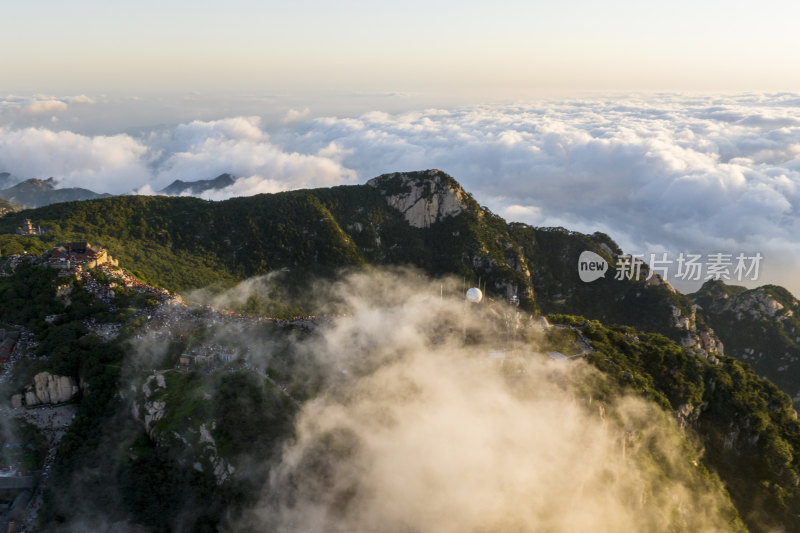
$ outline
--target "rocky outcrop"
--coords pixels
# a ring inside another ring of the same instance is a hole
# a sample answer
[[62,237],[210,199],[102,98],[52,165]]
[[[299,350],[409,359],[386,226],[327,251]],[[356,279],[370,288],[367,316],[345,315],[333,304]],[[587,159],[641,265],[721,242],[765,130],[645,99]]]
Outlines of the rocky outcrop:
[[412,227],[425,228],[446,217],[458,215],[466,209],[465,199],[466,194],[456,181],[446,174],[438,170],[428,170],[420,172],[386,174],[370,180],[366,184],[379,190],[389,205],[403,213],[405,218]]
[[705,282],[700,290],[690,296],[699,307],[698,315],[724,340],[726,354],[749,364],[759,375],[772,381],[792,398],[796,409],[800,409],[800,302],[785,288],[774,285],[767,285],[752,289],[741,286],[729,285],[719,280]]
[[[212,432],[216,427],[216,421],[206,423],[198,421],[199,425],[194,424],[176,423],[174,416],[170,419],[167,390],[168,387],[164,372],[157,372],[147,378],[141,388],[142,395],[132,405],[132,415],[142,423],[149,437],[159,446],[181,449],[185,451],[179,461],[183,463],[189,463],[196,471],[212,473],[218,485],[225,483],[236,470],[219,452]],[[137,393],[135,385],[132,390]]]
[[157,373],[148,377],[142,386],[142,391],[144,396],[144,400],[141,405],[135,401],[132,406],[134,418],[141,420],[149,437],[157,442],[158,438],[154,430],[154,424],[165,417],[166,411],[166,402],[155,398],[161,395],[156,392],[165,392],[166,386],[166,382],[163,373]]
[[24,393],[14,394],[11,399],[13,407],[32,406],[47,404],[58,404],[66,402],[70,400],[77,395],[80,390],[79,386],[72,377],[55,375],[48,372],[42,372],[35,375],[33,384],[26,386]]
[[684,428],[696,424],[696,423],[703,411],[707,407],[707,403],[697,406],[690,403],[686,403],[681,405],[676,409],[675,414],[681,428]]
[[79,387],[71,377],[53,375],[46,372],[35,375],[34,380],[37,398],[43,403],[60,403],[68,401],[71,397],[78,393]]
[[677,294],[677,290],[667,281],[663,277],[658,274],[654,274],[646,278],[646,283],[650,286],[665,286],[672,294]]
[[709,359],[709,361],[713,363],[717,361],[716,357],[709,357],[708,354],[713,353],[724,355],[724,346],[722,342],[711,328],[704,329],[698,328],[697,321],[697,313],[698,306],[693,305],[687,317],[679,307],[672,305],[672,312],[676,327],[683,331],[681,339],[681,345],[688,348],[696,348],[698,354]]
[[766,291],[762,287],[754,290],[743,293],[727,300],[723,308],[725,310],[730,310],[737,314],[737,319],[749,318],[760,320],[774,318],[776,314],[784,309],[784,305],[779,302]]
[[707,352],[715,352],[721,355],[724,355],[724,346],[721,340],[716,335],[713,329],[709,328],[708,330],[698,332],[698,339],[701,348]]
[[[769,320],[793,316],[793,311],[789,309],[771,293],[769,286],[760,287],[750,290],[745,290],[741,288],[730,287],[721,282],[709,282],[704,285],[694,298],[702,301],[703,309],[716,314],[727,312],[735,314],[736,320]],[[797,300],[788,296],[790,308],[798,305]]]
[[199,471],[204,471],[207,467],[212,472],[218,484],[221,484],[229,479],[231,475],[235,472],[235,468],[219,455],[214,438],[205,424],[201,424],[199,428],[199,439],[197,446],[200,450],[200,454],[205,461],[196,461],[192,467]]
[[690,333],[694,333],[696,329],[696,307],[693,307],[687,317],[679,307],[673,305],[671,306],[674,322],[675,320],[675,327]]

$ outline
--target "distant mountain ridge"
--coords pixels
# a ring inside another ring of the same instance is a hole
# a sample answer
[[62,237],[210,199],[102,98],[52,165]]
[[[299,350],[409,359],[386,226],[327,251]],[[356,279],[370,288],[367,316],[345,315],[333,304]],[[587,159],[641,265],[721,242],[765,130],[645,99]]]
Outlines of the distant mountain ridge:
[[206,192],[224,189],[234,184],[236,180],[234,176],[228,173],[224,173],[213,179],[190,181],[176,180],[166,187],[157,193],[170,196],[174,196],[189,195],[187,196],[199,195]]
[[[518,301],[523,309],[577,315],[663,334],[683,345],[710,354],[723,351],[715,331],[727,345],[732,337],[712,305],[698,295],[680,295],[656,274],[649,281],[614,279],[613,272],[591,283],[582,283],[577,274],[578,256],[589,249],[613,265],[622,251],[609,236],[599,232],[587,235],[560,228],[537,228],[519,223],[509,223],[480,205],[455,179],[440,170],[388,173],[359,185],[265,194],[214,202],[189,197],[129,196],[109,197],[81,189],[54,189],[54,180],[28,180],[10,189],[30,189],[61,194],[59,202],[88,196],[103,197],[95,201],[65,204],[6,216],[0,224],[0,232],[11,233],[29,217],[37,225],[60,228],[45,239],[83,239],[103,244],[144,279],[173,290],[185,290],[289,268],[301,275],[325,275],[347,265],[414,265],[432,275],[454,275],[485,286],[490,297]],[[188,182],[177,180],[163,191],[178,193],[228,186],[236,180],[231,174],[223,174],[213,179]],[[24,195],[12,196],[24,204]],[[741,355],[735,342],[729,347]]]
[[[359,185],[265,194],[214,202],[189,197],[123,196],[52,206],[5,217],[0,223],[0,232],[11,233],[29,217],[38,225],[61,228],[44,239],[84,239],[104,245],[144,279],[173,290],[186,290],[221,282],[226,283],[282,269],[291,269],[299,277],[328,274],[342,267],[357,265],[414,265],[432,275],[455,275],[470,283],[482,283],[491,298],[517,299],[523,309],[546,313],[579,315],[611,324],[626,324],[641,330],[660,333],[705,356],[726,352],[754,365],[757,372],[775,381],[798,402],[800,395],[800,310],[794,298],[778,286],[750,291],[716,282],[707,284],[693,296],[680,294],[656,275],[648,281],[614,279],[613,272],[591,283],[582,283],[577,274],[577,259],[584,250],[593,251],[613,265],[622,251],[610,237],[600,232],[588,235],[557,228],[537,228],[518,223],[509,223],[480,205],[454,178],[438,170],[384,174]],[[229,184],[235,177],[225,173],[212,180],[178,183],[171,191],[182,191],[196,182],[206,186]]]
[[37,179],[29,179],[7,188],[0,190],[0,198],[18,204],[35,208],[61,202],[78,201],[109,197],[112,195],[105,193],[98,193],[84,188],[58,188],[55,179],[51,177],[45,180]]
[[[21,180],[8,172],[0,172],[0,199],[11,203],[9,204],[0,204],[0,208],[4,208],[5,212],[17,210],[22,207],[36,208],[62,202],[90,200],[114,196],[107,193],[99,193],[88,189],[76,187],[66,188],[60,188],[55,178],[41,179],[34,178],[25,180]],[[177,179],[163,189],[159,190],[156,194],[171,196],[199,196],[204,193],[222,190],[234,184],[237,178],[230,173],[224,173],[212,179],[189,181]]]
[[[452,177],[438,170],[384,174],[366,184],[258,195],[213,202],[187,197],[143,196],[121,196],[93,201],[52,206],[18,216],[12,215],[0,223],[0,231],[12,233],[27,215],[37,225],[61,228],[49,238],[66,240],[83,239],[101,243],[146,280],[173,290],[185,290],[287,268],[300,274],[325,275],[348,265],[413,265],[433,275],[453,275],[484,286],[492,298],[517,299],[523,309],[554,313],[577,314],[611,323],[629,324],[643,330],[659,332],[688,345],[699,342],[695,322],[675,319],[690,316],[692,302],[655,276],[649,281],[613,280],[613,274],[589,284],[579,281],[576,262],[583,251],[592,250],[614,265],[619,246],[605,234],[584,235],[561,228],[535,228],[521,223],[509,223],[482,206]],[[206,182],[226,182],[233,177],[224,175]]]

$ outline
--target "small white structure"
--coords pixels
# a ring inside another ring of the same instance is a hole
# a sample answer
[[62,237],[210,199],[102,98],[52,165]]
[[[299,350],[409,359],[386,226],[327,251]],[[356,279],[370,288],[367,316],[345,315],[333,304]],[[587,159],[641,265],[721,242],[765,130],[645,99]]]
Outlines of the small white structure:
[[483,295],[482,291],[478,288],[473,287],[468,289],[466,293],[466,300],[472,303],[479,303],[482,301]]

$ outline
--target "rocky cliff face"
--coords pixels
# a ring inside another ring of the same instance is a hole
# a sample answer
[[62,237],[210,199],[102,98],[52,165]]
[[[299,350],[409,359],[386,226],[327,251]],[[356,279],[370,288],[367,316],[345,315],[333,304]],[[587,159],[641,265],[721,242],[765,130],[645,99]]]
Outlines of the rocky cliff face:
[[366,184],[379,190],[389,205],[403,213],[404,217],[411,226],[419,228],[426,228],[446,217],[458,215],[466,209],[465,200],[466,194],[457,182],[439,170],[429,170],[419,172],[386,174],[370,180]]
[[798,301],[784,289],[774,286],[765,286],[750,290],[741,287],[727,285],[721,281],[712,281],[705,284],[693,297],[707,312],[717,314],[729,312],[735,315],[736,320],[765,320],[787,318],[794,316],[793,308],[799,305]]
[[[146,379],[141,388],[141,393],[134,387],[133,391],[139,398],[132,403],[132,415],[142,423],[149,437],[160,446],[171,447],[185,451],[182,460],[192,465],[195,470],[202,472],[211,472],[219,485],[229,480],[235,469],[219,452],[212,432],[216,427],[215,421],[187,424],[186,420],[174,420],[175,406],[169,404],[168,386],[165,372],[157,372]],[[179,398],[178,401],[185,401],[187,398]]]
[[784,288],[769,285],[748,290],[744,287],[730,286],[721,281],[709,281],[700,290],[691,296],[698,306],[698,312],[725,342],[727,354],[749,363],[758,373],[774,382],[793,398],[796,406],[800,406],[800,315],[800,303]]
[[154,392],[166,390],[166,384],[164,376],[161,372],[148,377],[142,387],[143,397],[144,402],[140,403],[134,402],[132,407],[134,417],[142,422],[148,435],[152,440],[157,440],[157,435],[154,429],[154,424],[165,417],[166,402],[158,399],[154,398]]
[[[777,300],[763,288],[758,288],[752,291],[747,291],[732,298],[725,298],[722,306],[722,310],[729,310],[735,312],[738,320],[749,318],[757,320],[771,319],[776,317],[779,312],[785,309],[785,306]],[[793,314],[790,309],[785,312],[790,316]]]
[[80,390],[78,385],[72,377],[55,375],[47,372],[43,372],[35,375],[33,384],[27,386],[24,393],[16,394],[12,396],[12,407],[33,406],[45,404],[57,404],[66,402],[73,398]]
[[683,332],[680,341],[681,345],[686,347],[695,349],[698,355],[706,358],[713,364],[718,364],[718,358],[711,354],[724,355],[724,343],[718,338],[713,329],[705,327],[698,327],[697,312],[698,306],[694,304],[688,314],[681,311],[681,309],[673,305],[672,310],[675,322],[675,326]]

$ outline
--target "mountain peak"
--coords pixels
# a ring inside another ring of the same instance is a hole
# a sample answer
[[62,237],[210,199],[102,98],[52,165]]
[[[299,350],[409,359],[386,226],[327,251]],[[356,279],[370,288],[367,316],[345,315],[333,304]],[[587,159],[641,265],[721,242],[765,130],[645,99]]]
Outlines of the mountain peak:
[[34,178],[26,180],[8,188],[0,190],[0,198],[13,202],[31,207],[37,207],[59,202],[93,199],[107,197],[109,194],[101,194],[85,189],[75,187],[63,188],[58,188],[56,180],[51,177],[45,180]]
[[185,181],[178,179],[174,181],[165,188],[158,192],[162,194],[174,196],[189,194],[200,194],[212,190],[217,190],[222,189],[231,185],[235,182],[236,178],[232,175],[228,173],[223,173],[215,178],[206,180],[189,181]]
[[467,209],[467,194],[456,180],[447,174],[437,169],[431,170],[385,174],[367,181],[367,185],[376,188],[384,197],[389,205],[403,213],[404,217],[411,226],[423,228],[449,216],[456,216]]
[[727,284],[720,280],[714,280],[705,282],[700,290],[691,296],[702,308],[714,313],[733,312],[739,321],[746,317],[750,320],[768,320],[784,315],[783,310],[792,308],[798,305],[797,300],[784,288],[772,285],[767,285],[751,289],[745,287]]
[[32,190],[36,189],[41,190],[54,190],[56,186],[55,178],[51,177],[50,178],[44,179],[33,178],[25,180],[13,186],[19,189],[25,189]]

